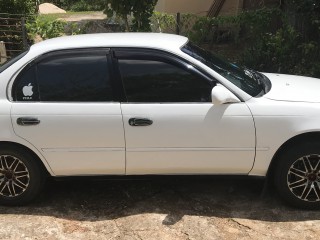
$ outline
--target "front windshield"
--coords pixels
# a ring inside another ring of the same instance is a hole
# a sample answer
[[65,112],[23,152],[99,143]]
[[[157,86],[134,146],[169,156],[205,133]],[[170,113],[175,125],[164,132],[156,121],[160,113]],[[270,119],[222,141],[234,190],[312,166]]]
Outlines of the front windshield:
[[206,65],[238,87],[247,93],[252,96],[257,97],[264,95],[269,90],[271,86],[269,80],[265,76],[260,73],[244,68],[240,67],[236,65],[225,61],[219,58],[213,54],[198,47],[190,42],[180,49],[187,54],[200,61]]
[[24,56],[26,55],[28,51],[25,51],[21,53],[15,57],[12,58],[6,62],[2,65],[0,65],[0,73],[1,73],[12,65],[19,60]]

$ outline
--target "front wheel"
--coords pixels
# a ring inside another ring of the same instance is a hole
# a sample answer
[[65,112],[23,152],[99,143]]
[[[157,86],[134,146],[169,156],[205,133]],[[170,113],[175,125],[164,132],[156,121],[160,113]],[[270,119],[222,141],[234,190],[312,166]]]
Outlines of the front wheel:
[[44,176],[43,172],[41,168],[32,155],[27,152],[18,149],[10,148],[0,150],[0,204],[7,205],[22,205],[27,203],[34,199],[39,193],[44,182]]
[[277,166],[276,164],[274,183],[281,198],[291,205],[296,207],[308,209],[320,209],[320,143],[305,143],[288,150],[279,157]]

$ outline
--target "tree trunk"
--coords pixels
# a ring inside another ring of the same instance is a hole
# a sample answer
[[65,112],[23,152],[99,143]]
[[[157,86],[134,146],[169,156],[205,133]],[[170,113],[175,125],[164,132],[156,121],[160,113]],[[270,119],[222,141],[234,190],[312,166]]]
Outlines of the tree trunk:
[[126,14],[124,17],[123,15],[123,20],[124,18],[126,28],[126,32],[130,32],[130,28],[128,20],[128,16]]

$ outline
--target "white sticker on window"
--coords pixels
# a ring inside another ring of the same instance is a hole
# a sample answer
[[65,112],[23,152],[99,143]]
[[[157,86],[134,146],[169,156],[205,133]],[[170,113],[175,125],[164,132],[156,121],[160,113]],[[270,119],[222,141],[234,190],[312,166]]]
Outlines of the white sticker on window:
[[27,84],[29,85],[23,87],[22,92],[23,90],[23,95],[26,96],[22,98],[25,100],[29,100],[32,99],[33,92],[32,88],[34,87],[30,84],[32,83]]

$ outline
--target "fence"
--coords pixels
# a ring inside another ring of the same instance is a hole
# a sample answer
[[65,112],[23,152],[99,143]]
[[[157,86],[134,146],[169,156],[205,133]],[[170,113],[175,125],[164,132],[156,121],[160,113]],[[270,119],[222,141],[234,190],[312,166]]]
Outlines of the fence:
[[5,44],[6,50],[6,58],[10,58],[21,52],[22,50],[26,48],[28,44],[26,28],[25,25],[26,21],[26,17],[23,15],[9,14],[1,13],[0,16],[0,41],[1,41]]
[[4,43],[5,42],[0,41],[0,65],[6,62],[7,60],[7,56],[6,49]]

